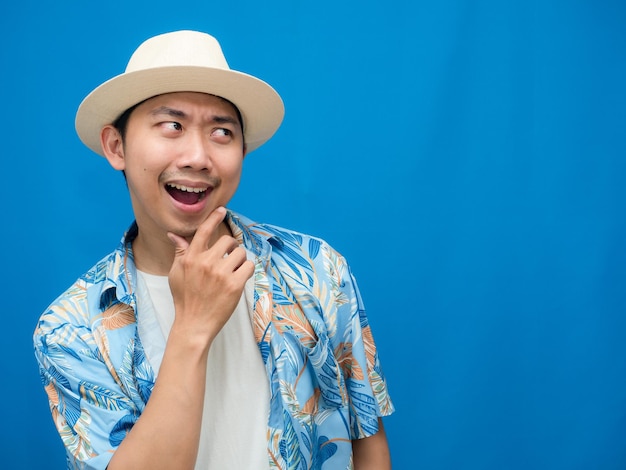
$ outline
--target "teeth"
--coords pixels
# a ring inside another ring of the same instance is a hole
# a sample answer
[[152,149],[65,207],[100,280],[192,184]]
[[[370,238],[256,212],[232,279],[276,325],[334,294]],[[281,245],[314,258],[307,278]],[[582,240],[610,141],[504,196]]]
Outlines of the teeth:
[[207,190],[204,188],[193,188],[182,185],[168,183],[168,186],[172,187],[178,190],[187,192],[200,193],[204,192]]

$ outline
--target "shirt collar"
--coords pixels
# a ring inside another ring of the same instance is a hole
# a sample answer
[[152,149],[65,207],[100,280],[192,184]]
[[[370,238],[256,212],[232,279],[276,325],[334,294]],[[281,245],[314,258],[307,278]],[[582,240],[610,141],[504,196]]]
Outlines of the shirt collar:
[[[135,220],[125,233],[116,249],[109,257],[102,291],[101,306],[106,307],[113,303],[112,293],[115,292],[115,298],[119,301],[130,305],[134,308],[135,302],[134,293],[135,289],[136,269],[132,248],[132,243],[137,236],[138,230]],[[282,247],[284,243],[276,233],[268,226],[259,224],[238,213],[228,210],[226,220],[237,242],[255,255],[263,265],[268,261],[271,253],[272,246]]]
[[100,300],[100,305],[103,310],[117,302],[121,302],[129,305],[134,308],[135,304],[134,290],[136,271],[132,249],[132,242],[137,234],[137,227],[135,222],[134,222],[125,233],[117,247],[108,257],[106,261],[105,279],[103,281],[102,294]]
[[282,245],[282,241],[277,238],[276,235],[267,230],[266,226],[258,224],[244,216],[228,210],[226,220],[236,241],[259,258],[269,258],[271,250],[271,245]]

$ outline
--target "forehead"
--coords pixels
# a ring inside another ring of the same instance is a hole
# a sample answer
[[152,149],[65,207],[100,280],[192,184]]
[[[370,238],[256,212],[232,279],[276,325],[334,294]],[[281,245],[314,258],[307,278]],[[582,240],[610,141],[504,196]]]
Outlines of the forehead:
[[191,92],[173,92],[152,97],[139,104],[136,109],[149,113],[160,108],[169,108],[179,110],[186,114],[193,112],[206,112],[224,114],[232,116],[241,122],[239,111],[230,101],[221,97],[205,93]]

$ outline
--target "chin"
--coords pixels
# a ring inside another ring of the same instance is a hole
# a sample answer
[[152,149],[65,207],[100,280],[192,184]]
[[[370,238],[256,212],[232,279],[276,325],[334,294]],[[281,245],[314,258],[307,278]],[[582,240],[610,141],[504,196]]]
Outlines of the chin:
[[173,233],[187,239],[192,238],[195,234],[198,228],[199,224],[186,224],[184,225],[180,225],[173,227],[169,230]]

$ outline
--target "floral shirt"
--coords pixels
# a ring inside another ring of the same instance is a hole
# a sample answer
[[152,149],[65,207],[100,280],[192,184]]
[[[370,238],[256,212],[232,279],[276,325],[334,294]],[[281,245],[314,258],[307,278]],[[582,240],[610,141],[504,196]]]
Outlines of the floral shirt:
[[[270,412],[268,422],[268,458],[271,469],[352,469],[352,440],[372,435],[378,431],[378,417],[391,414],[393,409],[371,331],[355,281],[345,260],[323,240],[273,226],[255,223],[230,211],[227,220],[236,239],[255,255],[253,331],[264,362],[270,386]],[[137,230],[134,224],[116,249],[81,277],[44,312],[34,333],[35,353],[55,424],[66,448],[68,468],[104,469],[118,446],[140,416],[149,398],[155,382],[155,374],[147,360],[137,332],[135,287],[136,273],[131,245]]]

